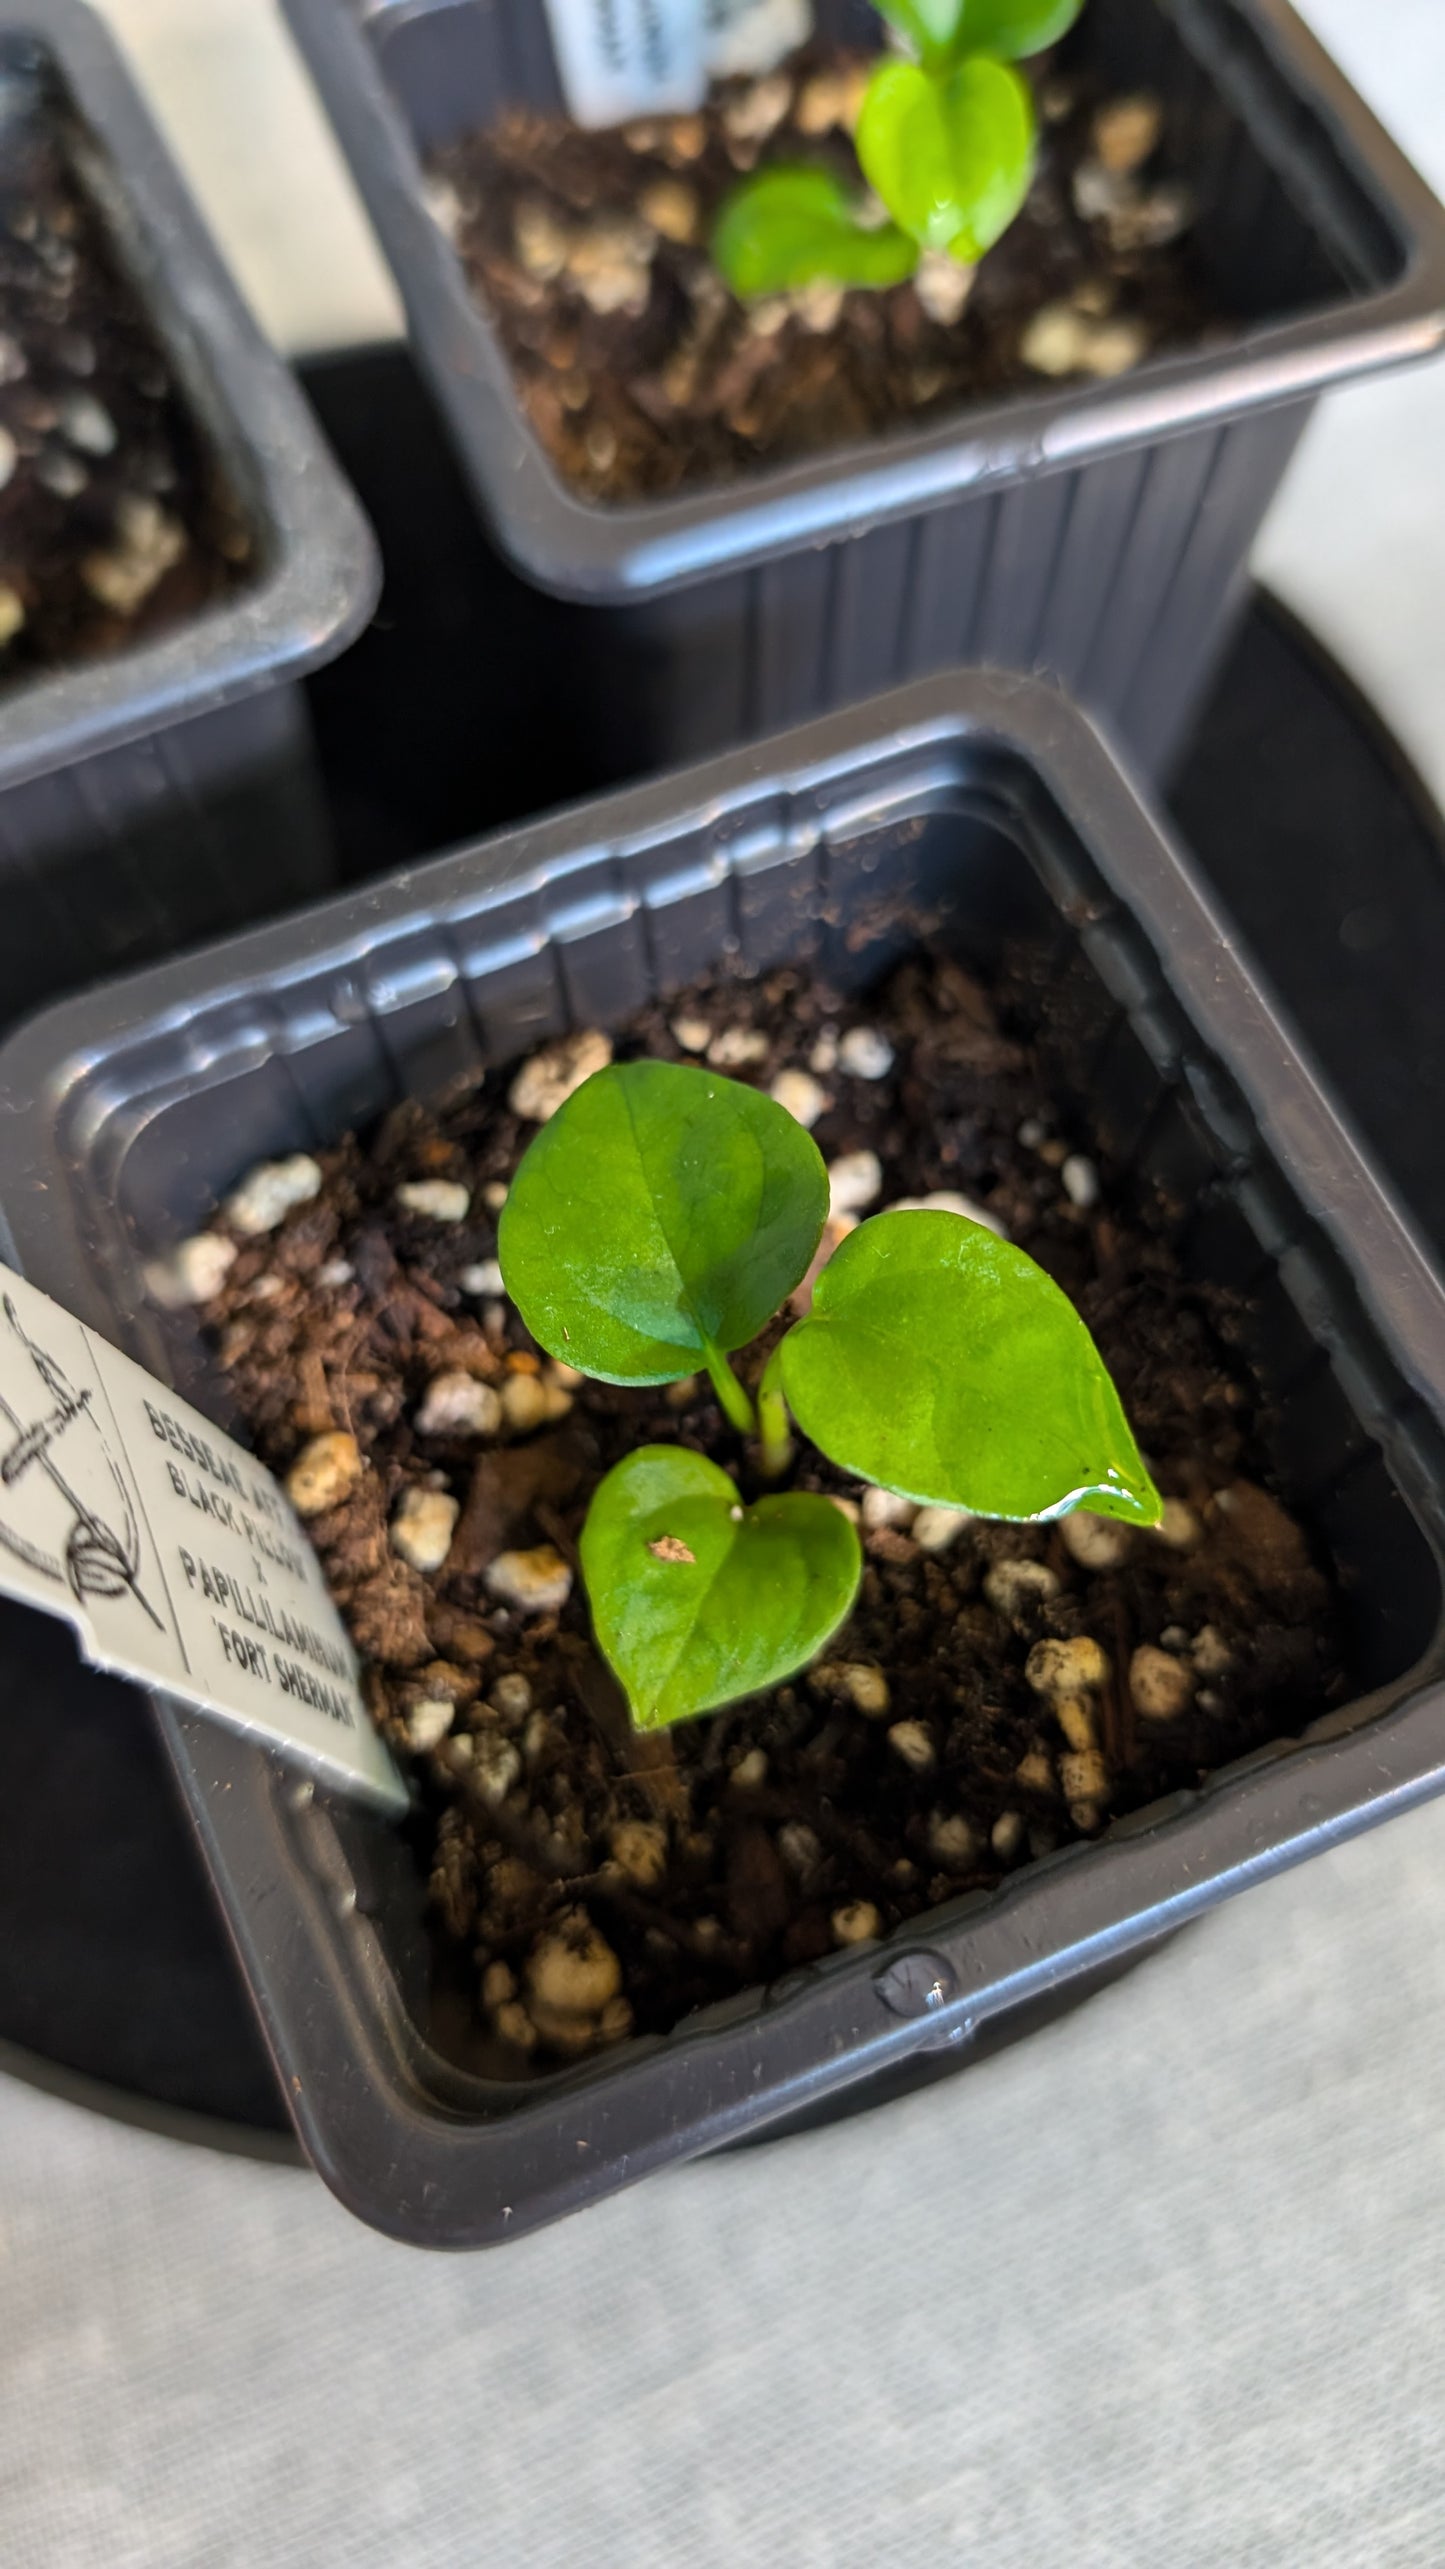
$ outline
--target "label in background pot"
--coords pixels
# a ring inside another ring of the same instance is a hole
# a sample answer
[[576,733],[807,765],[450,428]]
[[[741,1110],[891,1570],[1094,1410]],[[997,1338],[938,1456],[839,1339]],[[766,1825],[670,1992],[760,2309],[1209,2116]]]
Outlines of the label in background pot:
[[704,65],[710,77],[766,73],[809,39],[813,24],[812,0],[702,0],[704,23]]
[[690,111],[702,103],[710,76],[765,72],[811,33],[812,0],[544,0],[553,48],[568,110],[578,123],[595,129],[650,115]]
[[26,1281],[0,1265],[0,1592],[69,1620],[93,1664],[169,1693],[268,1742],[324,1780],[397,1812],[406,1806],[407,1793],[360,1695],[355,1655],[308,1539],[275,1478],[230,1438]]

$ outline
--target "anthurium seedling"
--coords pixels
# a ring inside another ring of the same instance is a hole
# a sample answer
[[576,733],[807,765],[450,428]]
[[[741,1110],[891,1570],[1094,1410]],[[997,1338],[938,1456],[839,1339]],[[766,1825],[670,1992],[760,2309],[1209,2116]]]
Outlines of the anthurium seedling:
[[[805,1276],[820,1242],[829,1199],[826,1170],[813,1139],[771,1097],[702,1068],[645,1061],[599,1070],[540,1131],[522,1160],[501,1218],[498,1252],[507,1289],[539,1344],[580,1371],[614,1384],[657,1385],[705,1370],[732,1427],[757,1439],[761,1477],[777,1482],[792,1462],[791,1418],[836,1465],[909,1498],[1012,1521],[1058,1517],[1077,1506],[1147,1526],[1163,1513],[1113,1384],[1077,1311],[1033,1259],[983,1226],[948,1211],[885,1211],[851,1233],[817,1277],[810,1309],[776,1341],[753,1400],[728,1358],[757,1338]],[[851,1609],[862,1567],[857,1530],[831,1499],[807,1492],[770,1493],[750,1505],[721,1467],[684,1448],[642,1446],[598,1485],[581,1540],[582,1565],[599,1645],[622,1682],[638,1727],[658,1728],[781,1681],[815,1656]]]
[[923,253],[941,254],[971,269],[1008,228],[1024,203],[1034,171],[1038,127],[1030,88],[1013,64],[1059,40],[1078,15],[1083,0],[878,0],[878,6],[912,55],[881,60],[864,94],[854,139],[860,168],[877,202],[871,203],[822,168],[784,165],[766,168],[731,192],[722,209],[711,241],[715,262],[733,291],[743,298],[789,292],[823,279],[847,287],[887,287],[912,276]]

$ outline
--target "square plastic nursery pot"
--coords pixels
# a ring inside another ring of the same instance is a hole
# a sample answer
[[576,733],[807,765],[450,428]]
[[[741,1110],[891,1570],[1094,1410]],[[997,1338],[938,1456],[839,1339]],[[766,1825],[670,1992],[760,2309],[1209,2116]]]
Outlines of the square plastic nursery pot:
[[299,675],[337,653],[371,615],[380,569],[368,526],[294,381],[249,317],[106,30],[78,0],[0,0],[0,155],[17,151],[37,122],[57,134],[64,163],[99,215],[111,252],[153,332],[182,400],[250,537],[253,559],[234,587],[205,610],[132,647],[43,672],[0,693],[0,1021],[50,994],[311,897],[335,880],[329,828],[314,769]]
[[[729,745],[943,667],[975,662],[1056,673],[1148,773],[1163,775],[1184,737],[1241,606],[1248,548],[1317,396],[1328,387],[1436,348],[1445,329],[1445,215],[1283,0],[1090,0],[1068,45],[1116,91],[1150,89],[1164,101],[1170,156],[1200,209],[1192,236],[1207,277],[1238,321],[1212,345],[1164,357],[1113,383],[1045,388],[695,494],[625,506],[595,506],[561,486],[519,404],[499,341],[426,201],[425,156],[519,102],[558,110],[562,95],[537,0],[283,0],[399,281],[415,349],[498,546],[539,587],[589,604],[608,630],[600,665],[618,777]],[[865,0],[819,0],[819,31],[877,46],[881,24]]]
[[1034,956],[1056,994],[1048,1076],[1121,1187],[1136,1169],[1186,1205],[1189,1270],[1246,1292],[1253,1351],[1283,1418],[1275,1464],[1286,1494],[1332,1557],[1346,1602],[1352,1697],[1293,1738],[947,1909],[581,2065],[501,2082],[461,2066],[429,2012],[424,1879],[404,1833],[318,1793],[255,1745],[161,1699],[155,1704],[290,2105],[315,2165],[360,2217],[405,2239],[454,2249],[504,2240],[675,2161],[966,2059],[1230,1893],[1445,1786],[1445,1290],[1184,857],[1167,841],[1088,722],[1039,681],[988,675],[929,681],[760,747],[503,835],[39,1017],[0,1054],[0,1246],[27,1273],[217,1417],[227,1413],[194,1320],[146,1304],[142,1262],[196,1226],[238,1172],[260,1156],[314,1145],[578,1023],[614,1022],[726,957],[751,968],[809,955],[834,984],[866,988],[927,932],[985,967],[1003,944]]

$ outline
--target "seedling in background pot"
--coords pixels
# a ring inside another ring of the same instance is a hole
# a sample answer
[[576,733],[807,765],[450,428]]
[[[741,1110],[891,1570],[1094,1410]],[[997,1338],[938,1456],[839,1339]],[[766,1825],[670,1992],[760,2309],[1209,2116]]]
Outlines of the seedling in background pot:
[[[911,1499],[1011,1521],[1059,1517],[1077,1506],[1144,1525],[1163,1513],[1110,1379],[1075,1308],[1034,1260],[981,1225],[947,1211],[885,1211],[848,1236],[816,1279],[811,1310],[775,1343],[753,1400],[728,1359],[759,1336],[809,1270],[828,1211],[827,1171],[812,1138],[769,1096],[700,1068],[645,1061],[602,1069],[539,1132],[521,1163],[501,1218],[498,1252],[507,1289],[536,1340],[556,1358],[611,1384],[660,1385],[704,1369],[739,1436],[757,1436],[762,1478],[779,1481],[792,1464],[791,1420],[838,1466]],[[646,1445],[612,1468],[596,1491],[581,1540],[582,1565],[599,1644],[624,1686],[638,1727],[659,1728],[772,1685],[809,1663],[851,1610],[863,1566],[857,1531],[830,1499],[802,1491],[763,1497],[749,1507],[720,1467],[684,1448]]]
[[734,292],[744,298],[790,292],[822,279],[848,287],[886,287],[912,276],[925,253],[939,254],[970,270],[1008,228],[1024,203],[1036,163],[1037,121],[1029,85],[1011,65],[1060,39],[1078,15],[1083,0],[877,0],[881,11],[917,57],[880,61],[864,95],[854,140],[862,174],[891,220],[875,221],[877,209],[822,167],[779,165],[764,169],[733,192],[722,209],[711,243],[716,263]]

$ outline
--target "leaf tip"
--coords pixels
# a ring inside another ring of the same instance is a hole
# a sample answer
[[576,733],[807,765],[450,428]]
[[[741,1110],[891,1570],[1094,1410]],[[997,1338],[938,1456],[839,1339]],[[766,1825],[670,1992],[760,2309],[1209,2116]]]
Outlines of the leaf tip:
[[1139,1460],[1136,1469],[1128,1471],[1110,1465],[1100,1486],[1086,1495],[1080,1503],[1091,1513],[1110,1517],[1143,1528],[1157,1526],[1163,1519],[1164,1503],[1147,1470]]

